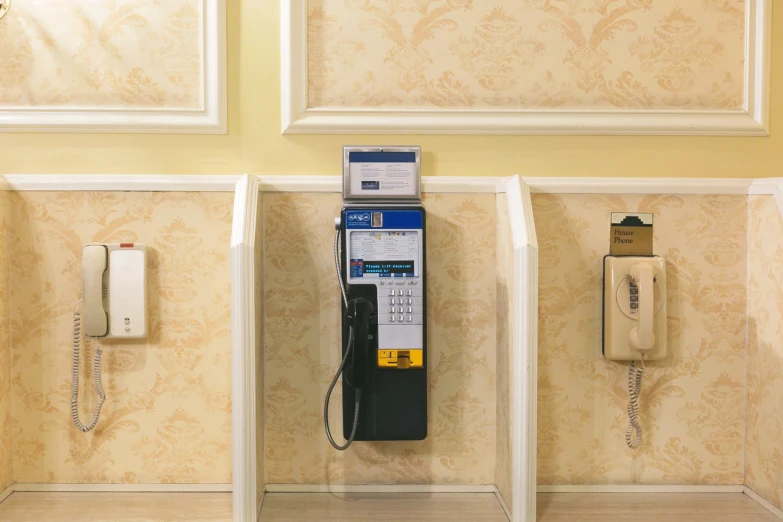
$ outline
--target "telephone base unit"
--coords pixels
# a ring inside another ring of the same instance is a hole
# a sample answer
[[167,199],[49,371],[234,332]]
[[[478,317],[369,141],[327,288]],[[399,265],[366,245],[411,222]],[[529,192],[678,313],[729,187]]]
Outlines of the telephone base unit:
[[[343,357],[349,348],[350,328],[354,328],[354,351],[343,373],[343,429],[346,440],[350,436],[354,422],[358,384],[362,389],[355,441],[424,440],[427,436],[427,379],[425,250],[424,246],[425,210],[419,205],[397,205],[393,207],[348,207],[342,211],[342,275],[346,283],[349,314],[343,313]],[[364,313],[356,311],[356,302],[369,303],[371,311],[367,328],[352,322],[349,316]]]
[[[606,359],[617,361],[638,361],[642,359],[642,353],[645,361],[663,360],[668,357],[666,295],[666,268],[664,259],[657,256],[606,256],[604,260],[603,319],[603,354]],[[634,346],[639,340],[639,329],[644,329],[645,346]],[[650,281],[638,281],[633,278],[635,273],[640,280],[642,274]],[[645,320],[652,322],[645,324]]]

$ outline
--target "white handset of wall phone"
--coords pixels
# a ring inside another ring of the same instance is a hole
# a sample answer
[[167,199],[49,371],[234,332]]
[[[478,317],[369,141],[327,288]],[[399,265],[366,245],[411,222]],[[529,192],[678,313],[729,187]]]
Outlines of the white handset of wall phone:
[[[83,297],[74,307],[73,358],[71,408],[73,422],[81,432],[90,432],[97,424],[105,398],[100,371],[102,351],[100,344],[96,345],[93,374],[98,400],[90,423],[85,425],[80,422],[78,408],[79,364],[82,328],[86,337],[106,338],[140,339],[146,337],[146,249],[144,245],[132,243],[115,244],[88,244],[83,248],[82,265]],[[76,310],[82,302],[82,313]]]
[[655,336],[653,330],[653,271],[651,265],[643,262],[637,262],[631,266],[629,277],[631,282],[638,288],[638,325],[631,329],[629,336],[629,342],[631,349],[639,351],[643,362],[645,352],[651,349],[655,343]]
[[642,431],[638,416],[638,403],[644,369],[644,362],[664,359],[668,356],[666,337],[666,280],[665,261],[658,257],[606,256],[604,268],[604,315],[603,348],[605,359],[617,361],[630,361],[628,383],[629,393],[628,414],[630,423],[626,435],[626,443],[632,450],[641,444]]

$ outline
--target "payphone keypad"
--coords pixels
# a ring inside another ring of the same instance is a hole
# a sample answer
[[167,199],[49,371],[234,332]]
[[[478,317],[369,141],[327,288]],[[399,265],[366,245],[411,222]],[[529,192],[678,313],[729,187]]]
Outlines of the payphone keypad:
[[[388,300],[388,304],[385,309],[381,308],[381,316],[378,321],[382,324],[386,321],[388,324],[395,323],[422,324],[423,310],[423,299],[420,287],[413,288],[409,286],[407,287],[391,288],[385,291]],[[386,314],[382,314],[385,310]]]

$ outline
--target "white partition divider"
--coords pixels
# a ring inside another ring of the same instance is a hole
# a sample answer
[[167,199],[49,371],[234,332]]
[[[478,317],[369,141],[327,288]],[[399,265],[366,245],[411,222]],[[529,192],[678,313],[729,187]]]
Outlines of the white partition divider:
[[530,191],[526,183],[518,176],[511,176],[505,184],[506,201],[513,247],[513,309],[513,328],[511,332],[512,364],[512,389],[511,412],[512,438],[512,497],[513,501],[512,522],[536,522],[536,443],[537,387],[538,266],[538,250]]
[[264,403],[257,399],[256,364],[262,364],[261,358],[257,358],[257,304],[258,290],[256,271],[256,242],[260,240],[257,229],[259,202],[258,179],[254,176],[244,175],[236,185],[231,245],[231,299],[232,385],[233,503],[233,522],[254,522],[257,518],[264,490],[263,477],[259,475],[257,463],[257,405]]

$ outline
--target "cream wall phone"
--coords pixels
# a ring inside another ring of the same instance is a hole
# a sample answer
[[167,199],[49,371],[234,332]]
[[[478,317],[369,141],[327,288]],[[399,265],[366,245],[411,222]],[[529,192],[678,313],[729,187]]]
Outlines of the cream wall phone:
[[629,397],[628,412],[630,421],[626,436],[627,445],[634,450],[641,443],[642,431],[638,419],[638,403],[645,361],[663,360],[668,356],[666,300],[666,277],[665,262],[661,257],[605,256],[604,263],[603,353],[606,359],[616,361],[630,361],[629,376]]
[[[82,267],[83,297],[74,307],[74,327],[71,407],[74,424],[83,432],[91,431],[97,424],[105,397],[100,375],[101,347],[97,344],[94,362],[93,375],[98,399],[91,422],[87,426],[81,423],[78,412],[78,395],[79,365],[82,329],[86,338],[143,339],[147,334],[146,303],[146,249],[144,245],[131,243],[116,244],[88,244],[83,248]],[[82,312],[76,310],[81,302]]]

